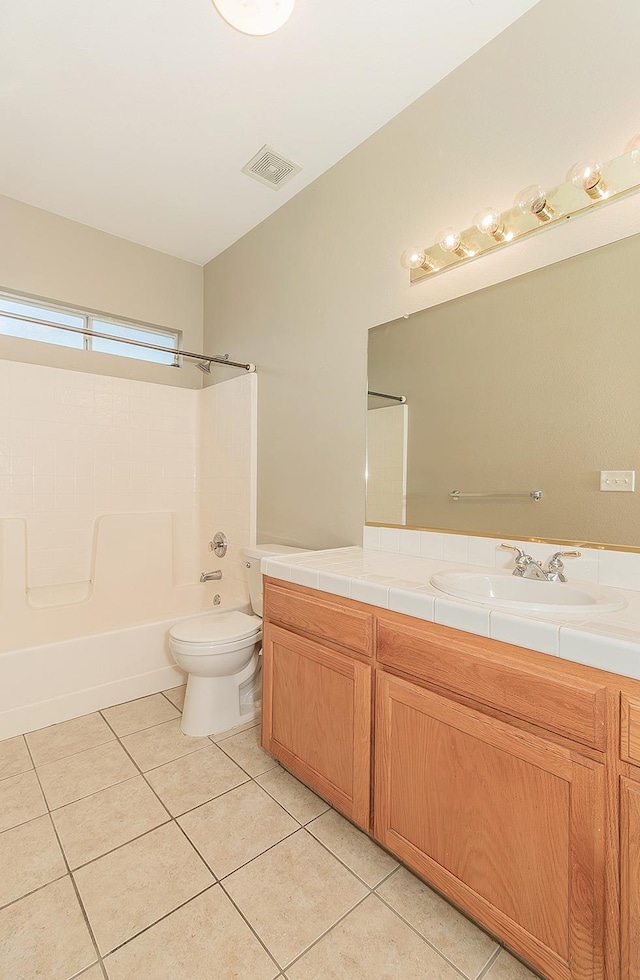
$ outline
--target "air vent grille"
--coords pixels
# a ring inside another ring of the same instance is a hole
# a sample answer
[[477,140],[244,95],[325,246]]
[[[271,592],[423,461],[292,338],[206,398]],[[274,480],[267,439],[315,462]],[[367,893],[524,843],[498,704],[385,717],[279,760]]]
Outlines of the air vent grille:
[[242,172],[268,186],[277,189],[301,171],[302,167],[292,162],[269,146],[265,145],[242,169]]

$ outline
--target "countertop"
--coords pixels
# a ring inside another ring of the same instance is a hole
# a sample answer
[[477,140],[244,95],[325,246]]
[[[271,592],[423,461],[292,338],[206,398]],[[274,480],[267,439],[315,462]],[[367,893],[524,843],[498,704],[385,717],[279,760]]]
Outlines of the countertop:
[[[611,594],[626,599],[626,608],[610,613],[542,614],[510,609],[450,597],[429,584],[433,573],[446,570],[487,571],[491,566],[479,566],[352,547],[338,549],[311,551],[262,560],[262,572],[268,576],[483,636],[634,678],[640,679],[640,591],[606,588]],[[504,567],[510,559],[501,554],[493,567]],[[566,574],[572,584],[580,584],[579,576],[572,577],[569,565]]]

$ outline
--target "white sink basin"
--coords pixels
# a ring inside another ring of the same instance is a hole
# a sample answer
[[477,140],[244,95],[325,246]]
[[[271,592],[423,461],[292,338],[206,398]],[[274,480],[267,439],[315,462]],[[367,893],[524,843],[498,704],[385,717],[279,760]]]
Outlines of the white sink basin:
[[492,605],[538,612],[552,612],[562,614],[610,612],[624,608],[627,604],[625,600],[588,583],[569,583],[538,581],[514,576],[511,572],[498,570],[487,572],[457,570],[436,573],[431,578],[431,584],[440,591],[456,597]]

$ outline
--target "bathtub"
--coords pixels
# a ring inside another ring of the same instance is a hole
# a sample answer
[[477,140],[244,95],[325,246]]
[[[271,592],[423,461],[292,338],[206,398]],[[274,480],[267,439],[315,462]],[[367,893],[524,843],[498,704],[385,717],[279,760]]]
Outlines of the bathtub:
[[[76,586],[34,591],[26,588],[25,526],[22,520],[0,520],[0,739],[11,737],[119,703],[181,685],[187,679],[174,663],[168,648],[168,630],[177,620],[212,610],[213,585],[189,584],[175,585],[171,562],[171,514],[158,514],[106,515],[97,523],[95,571],[91,581]],[[223,594],[220,610],[247,608],[246,597]]]

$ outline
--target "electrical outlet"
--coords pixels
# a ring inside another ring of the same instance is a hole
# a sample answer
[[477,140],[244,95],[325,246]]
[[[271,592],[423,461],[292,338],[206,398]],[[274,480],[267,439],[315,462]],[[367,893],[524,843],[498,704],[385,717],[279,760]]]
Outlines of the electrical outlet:
[[600,471],[600,491],[627,492],[635,492],[635,471]]

